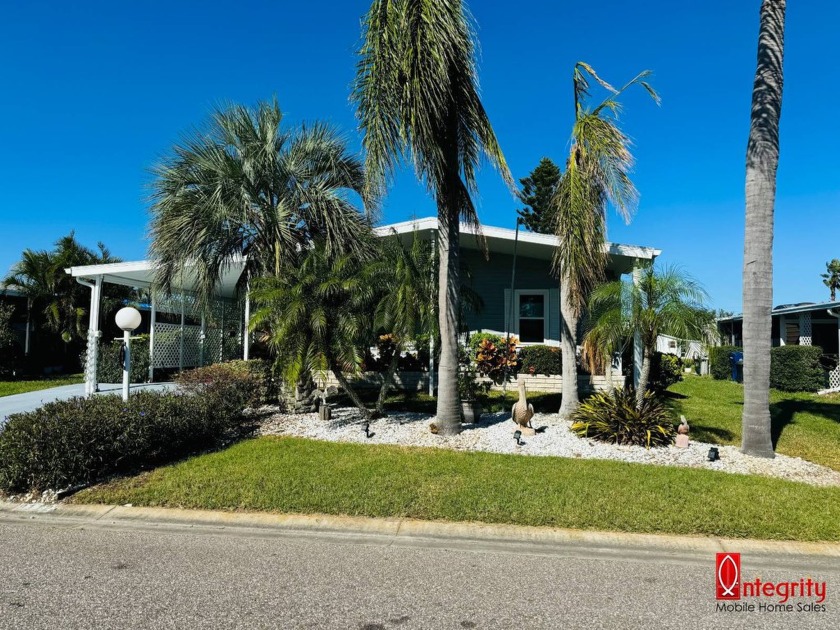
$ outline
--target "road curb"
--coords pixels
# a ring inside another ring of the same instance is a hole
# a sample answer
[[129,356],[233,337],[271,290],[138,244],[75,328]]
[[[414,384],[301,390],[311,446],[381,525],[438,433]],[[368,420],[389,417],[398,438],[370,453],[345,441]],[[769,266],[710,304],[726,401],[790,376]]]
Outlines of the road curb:
[[499,544],[562,546],[573,545],[594,548],[612,548],[626,551],[641,550],[665,553],[712,553],[724,551],[780,556],[811,556],[840,557],[840,544],[830,543],[736,539],[709,537],[593,531],[484,523],[428,521],[409,519],[325,515],[284,514],[107,505],[19,503],[0,502],[0,520],[4,517],[14,520],[52,519],[91,523],[140,524],[151,527],[161,526],[252,529],[284,532],[311,532],[358,536],[377,536],[445,541],[469,541]]

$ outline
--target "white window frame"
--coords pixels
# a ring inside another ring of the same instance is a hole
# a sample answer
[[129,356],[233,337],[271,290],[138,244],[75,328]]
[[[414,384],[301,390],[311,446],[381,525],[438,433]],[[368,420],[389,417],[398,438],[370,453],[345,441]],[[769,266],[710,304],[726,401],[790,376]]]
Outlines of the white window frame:
[[520,300],[521,296],[541,295],[544,301],[543,328],[543,337],[542,341],[534,342],[524,342],[520,339],[518,346],[539,345],[545,345],[548,341],[549,333],[550,307],[549,290],[534,290],[523,289],[514,291],[514,306],[513,310],[514,312],[513,333],[520,338]]

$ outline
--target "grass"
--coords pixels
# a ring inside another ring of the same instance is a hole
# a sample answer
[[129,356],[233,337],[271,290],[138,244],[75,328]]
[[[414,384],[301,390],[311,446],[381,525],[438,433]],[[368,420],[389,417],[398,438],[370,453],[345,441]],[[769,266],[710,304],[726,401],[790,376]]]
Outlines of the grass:
[[316,513],[468,521],[636,532],[650,532],[796,540],[840,541],[840,488],[819,488],[782,480],[693,469],[662,467],[606,461],[522,456],[376,445],[341,444],[294,438],[265,437],[243,441],[223,451],[202,455],[167,467],[83,491],[73,499],[77,502],[301,513]]
[[[791,393],[771,390],[771,411],[773,439],[777,453],[798,457],[840,470],[840,395],[820,396],[804,393]],[[685,380],[670,387],[668,402],[677,414],[684,414],[690,424],[692,439],[713,443],[741,445],[741,420],[743,408],[743,385],[730,381],[718,381],[708,377],[686,376]]]
[[79,374],[67,375],[45,377],[33,380],[24,380],[0,381],[0,397],[41,390],[60,386],[83,383],[83,375]]

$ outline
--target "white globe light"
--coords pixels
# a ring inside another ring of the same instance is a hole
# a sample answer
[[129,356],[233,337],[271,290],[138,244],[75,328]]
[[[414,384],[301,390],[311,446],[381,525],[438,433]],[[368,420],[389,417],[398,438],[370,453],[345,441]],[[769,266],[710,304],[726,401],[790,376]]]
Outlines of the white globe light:
[[139,327],[141,323],[141,315],[139,311],[132,307],[124,307],[117,312],[115,319],[117,326],[124,331],[132,331]]

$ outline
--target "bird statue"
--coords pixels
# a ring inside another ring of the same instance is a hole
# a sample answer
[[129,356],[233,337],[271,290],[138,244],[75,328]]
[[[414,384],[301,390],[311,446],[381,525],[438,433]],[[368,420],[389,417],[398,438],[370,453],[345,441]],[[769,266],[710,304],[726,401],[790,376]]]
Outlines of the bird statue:
[[512,419],[515,423],[521,427],[531,427],[531,420],[535,413],[533,405],[527,402],[525,382],[521,379],[518,386],[519,392],[519,399],[513,406],[511,411]]
[[681,423],[677,429],[677,434],[675,444],[678,448],[688,448],[689,444],[689,438],[688,434],[690,429],[689,425],[684,415],[681,415]]

